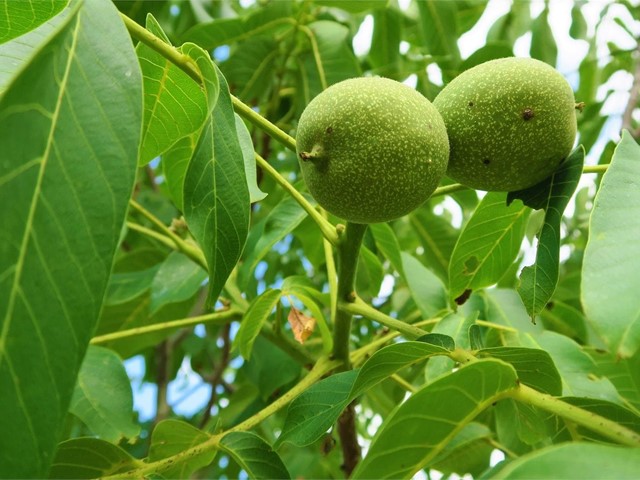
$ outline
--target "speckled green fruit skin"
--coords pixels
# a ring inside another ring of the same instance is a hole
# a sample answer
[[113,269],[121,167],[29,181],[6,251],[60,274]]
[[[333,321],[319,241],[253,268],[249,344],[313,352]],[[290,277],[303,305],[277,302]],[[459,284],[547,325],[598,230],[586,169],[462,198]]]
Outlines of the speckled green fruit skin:
[[447,127],[451,149],[447,175],[456,181],[475,189],[490,191],[514,191],[532,186],[551,175],[572,150],[577,130],[574,92],[562,75],[550,66],[538,60],[527,58],[504,58],[483,63],[462,73],[447,85],[434,100],[434,104],[441,114]]
[[420,205],[432,194],[446,171],[449,152],[449,145],[444,122],[432,103],[413,89],[396,81],[379,77],[366,77],[346,80],[331,86],[312,100],[301,115],[296,136],[297,151],[303,177],[311,194],[322,207],[338,217],[354,223],[373,223],[390,221],[408,213]]

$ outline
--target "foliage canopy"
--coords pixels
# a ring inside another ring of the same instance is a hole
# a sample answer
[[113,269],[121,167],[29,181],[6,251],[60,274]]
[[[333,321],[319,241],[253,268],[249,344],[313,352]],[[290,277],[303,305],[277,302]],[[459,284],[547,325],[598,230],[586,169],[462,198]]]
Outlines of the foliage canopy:
[[[584,2],[514,3],[497,16],[498,2],[409,0],[259,0],[123,1],[95,0],[0,0],[0,337],[0,476],[8,478],[345,478],[409,478],[423,471],[487,478],[583,478],[599,471],[602,477],[635,478],[640,467],[640,159],[638,114],[640,8],[628,2],[602,3],[596,11]],[[445,180],[426,203],[397,221],[369,225],[347,224],[319,209],[301,181],[293,135],[304,106],[329,86],[348,78],[374,74],[406,82],[431,101],[450,80],[476,64],[517,53],[544,61],[567,75],[580,105],[578,145],[551,177],[525,191],[485,194]],[[154,416],[147,420],[134,411],[134,392],[123,362],[133,357],[144,361],[144,383],[155,386]],[[179,405],[198,396],[187,387],[174,399],[177,384],[195,380],[206,398],[185,412]],[[625,111],[611,113],[619,78],[630,78]],[[363,53],[352,45],[372,25],[370,48]],[[564,70],[568,48],[577,59],[576,71]],[[549,22],[561,16],[571,19],[567,32]],[[506,459],[494,467],[489,460],[497,451]],[[479,26],[487,18],[493,23],[478,35]],[[469,32],[477,43],[468,54]]]

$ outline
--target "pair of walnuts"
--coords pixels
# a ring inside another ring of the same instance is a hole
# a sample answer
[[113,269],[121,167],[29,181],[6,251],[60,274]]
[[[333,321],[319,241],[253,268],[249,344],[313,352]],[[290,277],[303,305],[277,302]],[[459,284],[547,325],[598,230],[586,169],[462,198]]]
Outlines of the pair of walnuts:
[[444,88],[432,103],[412,88],[393,80],[377,77],[350,79],[331,86],[311,101],[300,118],[296,140],[302,173],[310,192],[320,205],[336,216],[355,223],[385,222],[407,214],[428,199],[445,175],[471,188],[489,191],[515,191],[534,185],[551,175],[572,150],[577,130],[574,94],[568,82],[551,66],[531,58],[504,58],[483,63],[462,73]]

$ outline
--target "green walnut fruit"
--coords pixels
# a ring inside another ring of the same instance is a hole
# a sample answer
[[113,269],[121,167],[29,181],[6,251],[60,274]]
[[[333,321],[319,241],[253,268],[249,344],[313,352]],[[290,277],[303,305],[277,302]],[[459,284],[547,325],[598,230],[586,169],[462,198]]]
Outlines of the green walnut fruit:
[[449,152],[449,145],[444,122],[432,103],[413,89],[399,82],[379,77],[370,77],[345,80],[330,87],[312,100],[301,115],[296,136],[297,151],[303,177],[311,194],[321,206],[338,217],[356,223],[368,223],[385,222],[405,215],[420,205],[432,194],[446,171]]
[[576,105],[572,89],[563,76],[552,67],[538,60],[527,58],[504,58],[483,63],[462,73],[447,85],[434,100],[434,104],[444,119],[448,132],[451,149],[447,175],[458,182],[476,189],[491,191],[514,191],[532,186],[551,175],[572,150],[576,134]]

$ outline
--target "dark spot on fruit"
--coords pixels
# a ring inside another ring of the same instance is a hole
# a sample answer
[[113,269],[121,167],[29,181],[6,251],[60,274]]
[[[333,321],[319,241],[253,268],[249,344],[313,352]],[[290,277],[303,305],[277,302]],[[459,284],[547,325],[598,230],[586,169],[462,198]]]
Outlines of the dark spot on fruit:
[[468,104],[469,107],[473,107],[474,106],[474,102],[473,101],[469,101]]
[[485,158],[485,159],[482,160],[482,163],[485,165],[489,165],[490,163],[490,159]]
[[525,121],[527,121],[533,118],[534,117],[534,113],[532,109],[528,108],[526,108],[523,112],[522,116]]
[[471,295],[472,291],[471,289],[466,289],[462,294],[455,299],[455,302],[457,305],[461,305],[465,303]]
[[333,133],[333,129],[330,125],[328,128],[327,126],[326,133],[329,134]]

